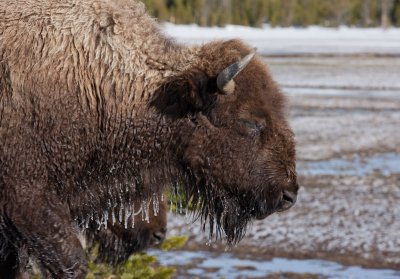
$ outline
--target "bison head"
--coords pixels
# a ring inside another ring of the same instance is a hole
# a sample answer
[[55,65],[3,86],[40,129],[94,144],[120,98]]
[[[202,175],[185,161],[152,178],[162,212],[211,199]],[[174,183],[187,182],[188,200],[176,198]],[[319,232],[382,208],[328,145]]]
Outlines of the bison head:
[[162,87],[162,93],[158,94],[152,103],[168,118],[173,119],[174,133],[174,153],[183,173],[183,184],[187,194],[187,198],[198,204],[197,211],[202,218],[209,221],[211,237],[216,232],[217,236],[224,232],[228,244],[236,243],[243,237],[248,220],[262,219],[275,212],[289,209],[295,202],[298,189],[295,167],[295,147],[294,136],[285,118],[284,111],[284,97],[268,72],[265,64],[255,55],[254,50],[237,40],[223,42],[215,42],[204,45],[199,51],[199,63],[192,70],[172,79]]

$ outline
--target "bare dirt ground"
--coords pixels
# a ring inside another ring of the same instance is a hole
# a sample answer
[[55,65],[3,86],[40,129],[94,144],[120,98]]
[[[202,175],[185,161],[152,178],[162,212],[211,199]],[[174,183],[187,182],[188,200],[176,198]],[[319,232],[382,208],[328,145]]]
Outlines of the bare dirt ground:
[[[267,259],[275,257],[318,259],[329,259],[348,265],[361,265],[367,267],[400,269],[400,58],[351,56],[346,57],[335,57],[265,58],[275,78],[281,85],[289,100],[288,115],[296,135],[299,173],[301,188],[296,206],[287,212],[273,215],[264,220],[254,222],[243,241],[230,252],[240,255],[250,255],[254,258]],[[169,219],[169,235],[189,235],[190,239],[185,250],[216,250],[223,251],[224,246],[218,243],[207,246],[206,234],[201,232],[201,226],[197,223],[187,225],[184,218],[170,214]]]

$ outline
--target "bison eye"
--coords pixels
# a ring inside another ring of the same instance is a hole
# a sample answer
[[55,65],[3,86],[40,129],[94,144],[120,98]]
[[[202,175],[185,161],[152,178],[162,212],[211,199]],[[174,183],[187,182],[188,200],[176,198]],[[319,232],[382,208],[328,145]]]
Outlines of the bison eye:
[[255,121],[254,120],[240,119],[241,126],[242,126],[247,130],[247,134],[249,134],[253,136],[256,135],[260,135],[262,130],[262,125]]

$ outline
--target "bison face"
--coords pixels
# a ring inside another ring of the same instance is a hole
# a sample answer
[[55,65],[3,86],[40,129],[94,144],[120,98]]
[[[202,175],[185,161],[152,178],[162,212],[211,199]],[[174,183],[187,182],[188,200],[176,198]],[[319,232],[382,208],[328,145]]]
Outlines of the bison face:
[[203,47],[203,51],[208,63],[203,62],[197,70],[177,79],[167,86],[170,90],[163,96],[174,96],[175,101],[163,102],[171,104],[162,108],[163,113],[175,115],[178,144],[176,151],[185,173],[187,195],[200,204],[199,212],[203,218],[209,220],[211,233],[217,228],[217,233],[223,231],[229,244],[234,243],[242,238],[248,221],[252,219],[263,219],[274,212],[287,210],[295,203],[298,189],[295,167],[295,151],[294,136],[284,116],[284,98],[277,86],[272,80],[265,66],[259,59],[254,57],[253,51],[238,41],[232,41],[223,43],[213,43]]

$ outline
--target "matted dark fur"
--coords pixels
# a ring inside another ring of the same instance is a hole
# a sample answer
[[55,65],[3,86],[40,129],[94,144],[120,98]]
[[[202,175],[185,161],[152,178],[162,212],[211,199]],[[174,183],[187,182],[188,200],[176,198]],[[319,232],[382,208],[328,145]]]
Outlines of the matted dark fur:
[[144,209],[150,207],[149,200],[163,191],[166,186],[181,187],[187,201],[191,200],[197,210],[196,215],[208,224],[210,236],[221,236],[230,245],[237,242],[243,237],[248,222],[288,208],[294,203],[297,191],[294,138],[284,115],[284,98],[261,59],[256,56],[234,80],[236,85],[231,95],[218,89],[216,80],[219,73],[251,52],[251,48],[238,40],[215,42],[193,47],[180,46],[160,33],[153,19],[148,16],[142,4],[134,0],[2,0],[0,7],[0,207],[3,256],[25,247],[38,261],[45,276],[51,278],[83,278],[86,273],[86,256],[77,237],[77,220],[88,223],[106,224],[115,208],[128,208],[134,200],[142,200]]
[[133,223],[131,217],[125,224],[125,219],[118,223],[118,210],[115,211],[116,219],[109,218],[107,229],[99,230],[96,224],[92,223],[85,232],[91,248],[98,244],[98,256],[96,260],[100,262],[104,262],[115,265],[125,261],[134,253],[142,251],[147,248],[159,246],[165,239],[167,228],[167,211],[166,200],[159,202],[159,207],[156,215],[154,207],[150,207],[149,220],[147,221],[142,211],[140,202],[135,203],[134,210],[136,217]]
[[[160,201],[157,208],[150,207],[147,221],[141,206],[142,201],[138,200],[134,202],[133,209],[134,219],[130,218],[125,222],[125,215],[118,216],[120,211],[117,207],[115,210],[115,219],[109,218],[106,228],[99,229],[99,225],[95,222],[90,222],[80,236],[88,253],[97,246],[97,256],[95,260],[96,263],[107,263],[113,265],[117,265],[122,263],[127,260],[133,254],[152,247],[159,247],[165,239],[167,228],[167,206],[162,194],[159,197]],[[28,250],[24,247],[19,247],[18,252],[13,245],[10,247],[2,247],[1,255],[5,257],[0,263],[0,278],[30,278],[32,274],[31,266],[32,262]],[[77,220],[77,221],[81,227],[87,225]],[[8,244],[4,241],[0,241],[1,245]],[[121,222],[117,219],[121,218]]]

